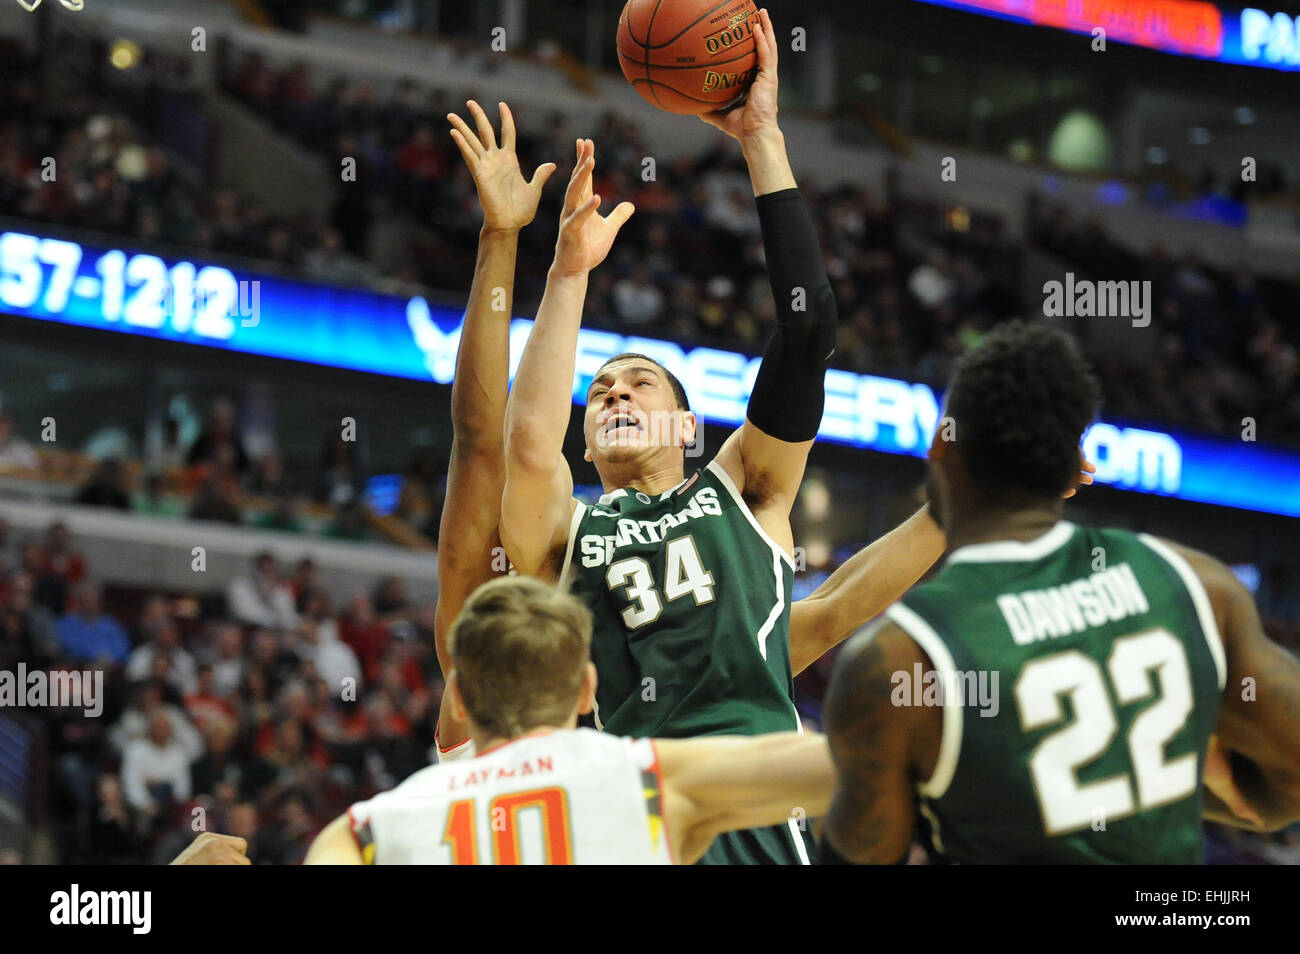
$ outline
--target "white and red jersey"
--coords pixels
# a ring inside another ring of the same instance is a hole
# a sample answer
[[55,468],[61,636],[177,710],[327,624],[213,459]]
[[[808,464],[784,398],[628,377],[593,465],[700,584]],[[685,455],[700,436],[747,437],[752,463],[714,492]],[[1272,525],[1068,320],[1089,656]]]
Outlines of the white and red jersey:
[[673,860],[661,814],[661,777],[653,742],[608,735],[594,730],[581,728],[530,734],[493,747],[471,759],[434,765],[413,774],[394,789],[352,806],[347,814],[366,864],[669,864]]

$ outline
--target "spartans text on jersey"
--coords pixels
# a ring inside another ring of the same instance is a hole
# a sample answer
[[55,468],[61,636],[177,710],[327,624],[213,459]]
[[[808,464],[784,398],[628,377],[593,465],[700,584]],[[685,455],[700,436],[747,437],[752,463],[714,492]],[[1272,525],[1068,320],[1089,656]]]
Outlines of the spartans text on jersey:
[[[643,545],[660,543],[667,531],[696,518],[721,515],[722,509],[715,487],[703,486],[693,494],[686,505],[675,513],[667,513],[655,521],[638,520],[625,518],[617,520],[617,533],[608,535],[588,534],[582,536],[580,542],[582,564],[586,569],[611,563],[617,550],[633,543]],[[592,508],[591,515],[616,517],[617,514]]]

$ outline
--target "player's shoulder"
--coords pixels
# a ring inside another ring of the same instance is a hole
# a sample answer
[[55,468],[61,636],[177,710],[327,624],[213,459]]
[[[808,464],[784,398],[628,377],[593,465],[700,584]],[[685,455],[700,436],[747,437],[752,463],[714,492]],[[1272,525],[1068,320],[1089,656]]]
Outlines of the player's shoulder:
[[426,804],[448,790],[447,779],[453,769],[450,764],[433,764],[417,771],[392,788],[350,805],[348,814],[354,828],[364,825],[375,819],[400,816],[415,802]]
[[412,797],[427,796],[430,792],[444,789],[448,774],[454,771],[453,763],[435,763],[418,770],[387,791],[379,793],[375,798],[389,797],[402,799]]
[[640,739],[609,733],[586,727],[580,727],[563,733],[575,747],[602,757],[614,757],[632,755],[644,751],[652,751],[652,743],[647,739]]

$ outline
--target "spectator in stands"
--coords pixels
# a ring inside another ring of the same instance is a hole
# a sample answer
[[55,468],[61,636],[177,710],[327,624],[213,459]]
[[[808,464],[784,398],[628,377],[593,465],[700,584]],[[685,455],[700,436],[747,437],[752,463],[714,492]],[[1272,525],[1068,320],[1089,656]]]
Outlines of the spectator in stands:
[[651,281],[648,267],[638,263],[627,276],[615,282],[611,294],[614,309],[620,320],[633,327],[645,327],[656,323],[664,313],[665,301],[662,291]]
[[212,623],[209,628],[210,647],[205,657],[212,667],[214,688],[221,697],[228,698],[237,693],[243,681],[244,671],[243,634],[239,626],[232,622],[223,620]]
[[12,670],[20,660],[31,666],[44,667],[50,663],[59,651],[58,625],[55,616],[49,610],[35,602],[35,582],[31,573],[25,570],[18,570],[12,576],[7,599],[0,607],[0,669]]
[[359,444],[354,431],[344,435],[332,430],[324,438],[320,468],[318,472],[314,496],[317,501],[339,507],[359,499],[364,485],[365,477]]
[[0,469],[36,470],[39,466],[39,459],[33,447],[16,433],[13,417],[6,412],[0,412]]
[[305,794],[301,791],[291,791],[284,796],[279,807],[275,825],[270,828],[264,847],[276,864],[291,865],[302,864],[313,839],[322,826],[313,820]]
[[437,535],[436,528],[441,516],[441,504],[438,491],[438,480],[440,469],[434,453],[429,448],[421,448],[414,453],[408,465],[394,514],[413,529],[436,541]]
[[295,605],[300,613],[305,612],[309,600],[317,591],[317,565],[311,557],[304,557],[299,560],[295,568],[293,577],[287,582],[295,600]]
[[145,477],[143,491],[134,497],[133,508],[135,512],[149,515],[172,518],[182,516],[184,512],[182,505],[166,495],[164,478],[161,473],[153,472]]
[[85,575],[86,570],[84,557],[72,547],[71,538],[67,525],[60,521],[51,525],[48,529],[45,546],[42,552],[42,570],[45,575],[54,577],[62,581],[65,586],[71,587],[78,583]]
[[172,619],[171,602],[167,596],[157,592],[146,597],[134,625],[130,628],[133,644],[140,645],[150,642],[157,628]]
[[140,864],[144,859],[147,842],[147,828],[140,813],[126,801],[119,776],[113,773],[103,773],[96,783],[97,796],[87,833],[87,852],[84,858],[85,864]]
[[246,843],[246,855],[252,864],[264,864],[273,862],[263,848],[262,828],[260,824],[257,806],[249,801],[241,801],[230,810],[228,829],[228,833],[244,839]]
[[354,500],[336,507],[334,518],[326,527],[322,535],[328,538],[358,541],[365,539],[367,525],[365,511],[359,501]]
[[110,662],[122,664],[127,661],[130,650],[126,632],[118,621],[102,612],[100,588],[92,582],[83,582],[74,590],[74,609],[65,615],[58,624],[58,635],[62,653],[73,660],[93,662]]
[[208,424],[192,444],[187,457],[187,463],[192,466],[203,464],[229,464],[238,475],[244,475],[250,468],[250,460],[241,436],[235,425],[235,406],[229,398],[218,398],[211,403]]
[[124,476],[120,462],[115,458],[108,458],[98,464],[89,481],[80,491],[75,499],[77,503],[86,505],[111,507],[121,510],[129,510],[131,505],[129,496],[124,488]]
[[338,230],[327,226],[320,234],[320,244],[303,256],[304,271],[309,277],[337,284],[363,286],[375,279],[377,274],[374,267],[362,259],[354,256],[345,251],[342,238]]
[[234,471],[215,467],[205,478],[194,500],[189,512],[189,518],[196,520],[203,520],[238,525],[242,523],[239,501],[238,489],[239,477]]
[[427,122],[418,122],[410,139],[397,151],[396,162],[401,174],[398,186],[409,195],[413,211],[426,218],[435,201],[437,183],[446,171],[446,156],[436,139],[432,128]]
[[271,720],[274,710],[271,698],[270,681],[266,669],[251,663],[246,667],[238,698],[241,723],[247,728],[259,727]]
[[214,724],[235,720],[236,714],[234,707],[226,697],[219,693],[217,689],[212,665],[206,663],[198,666],[194,690],[184,696],[185,709],[194,725],[206,736]]
[[253,521],[253,525],[260,529],[271,530],[292,533],[303,533],[303,526],[297,514],[297,505],[295,500],[287,491],[280,491],[274,496],[271,508],[260,515]]
[[176,737],[170,720],[165,712],[156,709],[150,716],[147,738],[134,739],[126,746],[122,767],[122,785],[127,805],[153,816],[160,815],[189,798],[191,790],[190,765],[193,757],[190,750]]
[[317,674],[336,692],[340,692],[349,685],[354,693],[360,691],[362,671],[355,651],[338,637],[336,629],[333,625],[318,625],[314,620],[304,619],[294,631],[294,648],[301,660],[313,664]]
[[56,615],[61,616],[67,608],[67,586],[62,578],[48,571],[45,548],[38,539],[28,537],[23,540],[19,547],[19,568],[33,576],[35,583],[35,598],[37,603]]
[[404,581],[400,577],[393,575],[384,575],[376,584],[372,598],[375,613],[381,617],[386,618],[404,614],[412,608],[412,604],[406,593]]
[[424,757],[412,740],[410,722],[385,693],[377,693],[366,704],[368,730],[365,747],[365,763],[371,783],[382,789],[389,788],[420,767]]
[[164,656],[170,663],[167,681],[176,691],[183,695],[194,693],[198,684],[197,669],[193,656],[181,645],[179,631],[172,620],[165,619],[150,627],[149,640],[136,648],[132,653],[126,666],[126,675],[129,680],[136,681],[147,678],[154,670],[155,661]]
[[219,717],[213,709],[205,733],[205,753],[191,765],[192,791],[196,794],[214,794],[222,784],[231,785],[238,791],[242,785],[243,773],[242,763],[236,750],[236,743],[238,739],[238,722],[236,716]]
[[255,495],[270,497],[289,493],[292,489],[284,472],[283,463],[279,454],[273,451],[265,454],[259,460],[249,486],[249,491]]
[[164,474],[183,468],[186,464],[188,450],[181,444],[181,422],[174,417],[168,416],[163,420],[160,431],[151,431],[151,434],[158,434],[148,444],[146,456],[151,473]]
[[252,574],[234,579],[227,590],[227,604],[231,615],[241,623],[273,628],[289,629],[296,625],[298,617],[292,592],[283,582],[274,556],[265,550],[254,556]]
[[370,599],[365,593],[358,593],[353,599],[348,612],[339,622],[340,636],[354,651],[362,665],[362,670],[368,679],[375,673],[377,665],[388,645],[390,636],[387,626],[378,619]]
[[108,732],[109,742],[118,753],[124,754],[130,742],[147,738],[154,714],[162,712],[171,724],[171,739],[184,748],[192,761],[201,754],[203,746],[202,738],[189,720],[179,703],[180,697],[158,680],[150,679],[136,685],[131,703]]

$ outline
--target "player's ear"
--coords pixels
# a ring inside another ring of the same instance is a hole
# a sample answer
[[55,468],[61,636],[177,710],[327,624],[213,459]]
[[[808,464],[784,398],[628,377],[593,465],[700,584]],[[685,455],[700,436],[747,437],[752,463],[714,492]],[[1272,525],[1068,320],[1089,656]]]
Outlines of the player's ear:
[[931,443],[928,454],[929,459],[938,463],[943,461],[948,451],[952,436],[949,432],[956,428],[949,428],[948,423],[950,419],[945,418],[936,430]]
[[597,680],[597,672],[593,663],[587,662],[585,670],[582,689],[580,694],[578,710],[579,715],[585,715],[593,711]]
[[683,448],[690,448],[694,444],[697,430],[697,420],[694,412],[688,411],[682,412],[682,425],[681,430],[682,442]]
[[584,460],[588,462],[592,462],[594,458],[589,447],[584,450]]

